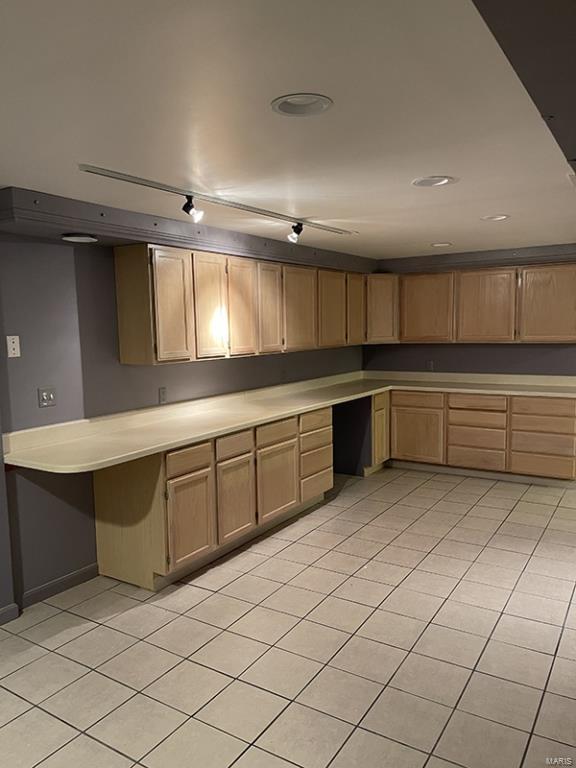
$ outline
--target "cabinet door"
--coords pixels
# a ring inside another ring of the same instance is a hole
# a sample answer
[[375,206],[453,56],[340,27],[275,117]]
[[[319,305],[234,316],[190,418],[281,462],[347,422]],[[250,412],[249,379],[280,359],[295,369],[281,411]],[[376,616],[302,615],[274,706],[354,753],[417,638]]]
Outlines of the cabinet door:
[[564,342],[576,340],[576,265],[563,265],[561,266],[524,268],[520,270],[520,309],[519,340],[529,342]]
[[313,348],[317,346],[317,270],[303,267],[283,266],[284,323],[284,333],[285,339],[284,348],[288,351]]
[[391,423],[391,448],[392,458],[423,462],[440,464],[444,463],[444,411],[438,409],[393,407]]
[[210,552],[216,545],[216,515],[213,468],[209,467],[167,482],[167,521],[169,556],[169,571],[174,570],[201,556]]
[[365,279],[364,275],[349,273],[347,276],[347,343],[350,345],[362,345],[365,341],[365,318],[366,314],[365,301]]
[[457,274],[456,290],[457,304],[457,340],[467,342],[498,342],[513,341],[515,337],[516,277],[516,269],[501,269],[463,272]]
[[318,302],[319,306],[318,331],[318,342],[320,347],[346,346],[346,326],[347,322],[346,301],[346,273],[324,270],[318,270]]
[[282,283],[282,265],[259,262],[257,266],[258,274],[258,351],[263,354],[282,351],[283,341],[283,306]]
[[398,341],[398,276],[389,274],[374,274],[366,276],[366,339],[367,343],[385,343]]
[[226,267],[227,257],[220,254],[194,253],[194,285],[196,324],[196,338],[197,354],[198,358],[225,356],[228,352],[228,317]]
[[152,253],[152,261],[154,281],[154,300],[156,343],[156,356],[158,361],[171,360],[188,360],[194,357],[194,344],[193,340],[191,260],[190,252],[176,249],[153,248]]
[[439,342],[453,340],[453,295],[454,273],[435,274],[403,275],[401,281],[400,303],[401,307],[401,341]]
[[217,470],[218,543],[221,545],[242,535],[256,526],[255,470],[254,453],[250,453],[218,463]]
[[264,522],[273,517],[290,509],[299,503],[299,454],[298,437],[284,442],[259,449],[257,453],[257,483],[258,517],[260,523]]
[[377,399],[373,397],[372,441],[373,451],[373,464],[379,464],[390,459],[389,405],[389,392],[380,394]]
[[234,258],[228,258],[228,287],[229,321],[230,355],[237,355],[255,354],[257,350],[257,270],[256,263],[250,259]]

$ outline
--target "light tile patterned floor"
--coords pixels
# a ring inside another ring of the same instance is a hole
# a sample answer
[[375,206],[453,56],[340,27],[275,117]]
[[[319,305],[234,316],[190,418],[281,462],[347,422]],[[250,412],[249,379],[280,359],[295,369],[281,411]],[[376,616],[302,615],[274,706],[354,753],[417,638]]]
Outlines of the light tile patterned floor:
[[364,480],[347,479],[325,504],[160,595],[100,577],[34,606],[0,631],[0,763],[11,768],[131,768],[180,768],[187,764],[207,768],[356,768],[360,766],[450,768],[534,768],[547,765],[546,758],[576,758],[576,492],[559,487],[499,482],[470,477],[390,469]]

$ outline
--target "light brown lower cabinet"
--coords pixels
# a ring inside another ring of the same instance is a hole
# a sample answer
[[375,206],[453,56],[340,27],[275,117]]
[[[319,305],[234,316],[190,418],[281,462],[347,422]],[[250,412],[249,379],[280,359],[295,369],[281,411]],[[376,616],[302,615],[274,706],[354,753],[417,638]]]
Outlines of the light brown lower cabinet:
[[167,521],[169,566],[170,570],[178,569],[199,557],[207,554],[215,548],[217,543],[216,528],[216,509],[214,487],[214,472],[212,466],[190,474],[167,481]]
[[372,456],[373,464],[377,465],[387,461],[390,457],[390,411],[389,407],[390,399],[390,392],[384,392],[373,396],[372,401]]
[[448,394],[447,464],[454,466],[496,471],[505,471],[507,464],[507,398],[500,395]]
[[222,545],[245,534],[257,525],[256,511],[255,468],[254,451],[246,454],[217,463],[218,545]]
[[395,407],[392,411],[391,425],[392,439],[391,451],[393,458],[429,463],[440,464],[444,463],[444,410],[423,408]]
[[259,523],[265,522],[297,506],[300,500],[299,446],[298,437],[257,449],[257,484],[258,518]]

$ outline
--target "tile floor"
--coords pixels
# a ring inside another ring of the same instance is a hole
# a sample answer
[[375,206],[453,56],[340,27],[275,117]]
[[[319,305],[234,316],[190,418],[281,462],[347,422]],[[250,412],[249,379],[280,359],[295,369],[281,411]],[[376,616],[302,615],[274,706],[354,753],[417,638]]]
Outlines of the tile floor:
[[347,479],[329,502],[182,583],[155,594],[100,577],[34,606],[0,630],[0,763],[11,768],[128,768],[137,764],[149,768],[290,768],[355,768],[362,766],[422,768],[510,768],[576,764],[576,491],[557,487],[492,481],[470,477],[388,469],[368,479]]

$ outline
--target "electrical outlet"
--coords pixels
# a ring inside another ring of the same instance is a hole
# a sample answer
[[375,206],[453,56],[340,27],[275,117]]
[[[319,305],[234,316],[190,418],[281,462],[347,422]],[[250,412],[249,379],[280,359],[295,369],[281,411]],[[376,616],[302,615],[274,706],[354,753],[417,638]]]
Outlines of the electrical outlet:
[[426,365],[427,370],[430,371],[434,371],[434,360],[427,360]]
[[159,387],[158,392],[158,400],[159,404],[166,404],[167,402],[167,388],[165,387]]
[[37,392],[38,396],[38,406],[42,408],[54,406],[56,405],[56,388],[52,386],[48,387],[38,388]]
[[11,336],[6,336],[7,348],[7,354],[8,358],[18,358],[21,356],[20,343],[20,337],[16,335]]

